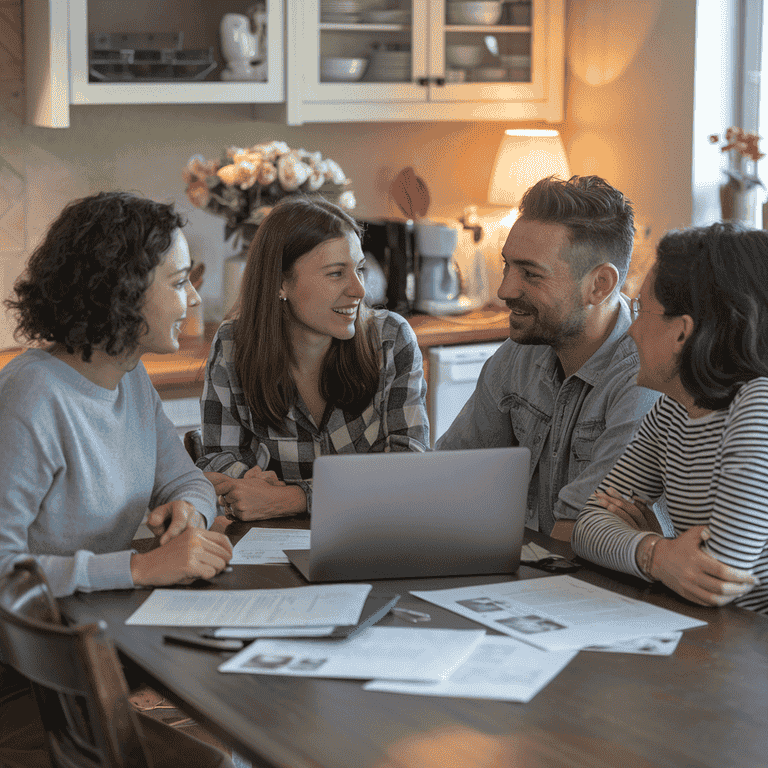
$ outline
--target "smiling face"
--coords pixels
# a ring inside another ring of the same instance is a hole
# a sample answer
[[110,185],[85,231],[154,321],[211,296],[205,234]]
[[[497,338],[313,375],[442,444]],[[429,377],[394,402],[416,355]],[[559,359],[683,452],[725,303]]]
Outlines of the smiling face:
[[572,276],[570,265],[561,257],[571,247],[567,228],[563,225],[518,219],[512,227],[502,250],[504,265],[503,279],[497,293],[510,309],[510,339],[521,344],[545,344],[559,350],[584,332],[586,321],[585,303],[579,285]]
[[148,326],[148,330],[141,338],[134,356],[140,356],[148,352],[159,353],[170,353],[179,350],[178,337],[181,323],[186,316],[188,307],[199,305],[200,297],[189,281],[189,274],[192,266],[187,241],[181,230],[177,229],[174,233],[171,246],[152,273],[152,281],[145,293],[142,314]]
[[346,340],[355,336],[355,324],[360,304],[365,294],[363,275],[364,258],[359,238],[352,232],[344,236],[323,242],[297,260],[283,281],[279,295],[287,301],[292,333],[295,340],[300,336],[308,337],[315,341],[321,338]]

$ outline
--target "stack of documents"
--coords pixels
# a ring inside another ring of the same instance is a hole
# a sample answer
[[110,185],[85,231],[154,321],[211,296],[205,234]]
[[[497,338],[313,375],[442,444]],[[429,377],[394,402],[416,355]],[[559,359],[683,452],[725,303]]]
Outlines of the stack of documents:
[[484,630],[420,629],[404,629],[389,627],[372,627],[351,639],[343,642],[306,640],[258,640],[218,668],[223,672],[231,672],[339,678],[439,681],[448,679],[469,657],[485,636]]
[[335,584],[271,590],[189,590],[157,589],[125,623],[217,628],[216,637],[259,638],[220,666],[220,672],[367,680],[365,690],[412,694],[527,702],[549,683],[580,650],[666,655],[672,653],[683,631],[707,623],[611,592],[566,575],[443,590],[410,592],[415,596],[503,634],[489,636],[483,629],[471,630],[382,627],[369,626],[346,640],[326,639],[335,628],[368,626],[360,620],[364,605],[371,620],[381,617],[398,598],[381,598],[383,608],[374,616],[371,612],[372,599],[366,604],[372,585],[358,584]]
[[579,650],[591,646],[610,646],[619,642],[669,633],[706,625],[706,623],[641,601],[634,600],[566,575],[438,591],[415,591],[411,594],[545,651]]
[[224,627],[253,630],[279,628],[293,628],[356,625],[372,586],[364,584],[327,585],[268,590],[197,590],[155,589],[147,599],[125,622],[130,625]]

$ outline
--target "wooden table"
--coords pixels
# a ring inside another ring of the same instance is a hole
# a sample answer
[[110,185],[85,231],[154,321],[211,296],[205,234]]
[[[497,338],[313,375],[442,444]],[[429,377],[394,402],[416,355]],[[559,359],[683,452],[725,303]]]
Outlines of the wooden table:
[[[768,763],[768,618],[736,608],[702,609],[676,598],[667,589],[587,566],[574,575],[579,579],[710,622],[707,626],[686,631],[671,657],[582,652],[528,704],[398,695],[363,691],[360,682],[218,673],[215,668],[228,656],[163,644],[161,627],[126,627],[123,622],[146,598],[148,590],[80,594],[61,601],[65,614],[81,622],[102,617],[123,656],[139,666],[152,684],[256,765],[301,768],[573,768],[764,768]],[[407,595],[409,590],[454,587],[508,580],[507,576],[373,582],[375,590],[402,593],[401,605],[429,611],[433,627],[478,627],[473,622]],[[272,588],[305,585],[303,578],[290,566],[236,566],[232,574],[222,574],[204,588]],[[530,537],[552,550],[569,555],[568,546],[534,533]],[[515,578],[527,579],[548,575],[523,565]],[[235,541],[249,526],[234,522],[227,531]],[[406,626],[389,614],[380,625]],[[305,528],[308,519],[304,516],[286,524]]]

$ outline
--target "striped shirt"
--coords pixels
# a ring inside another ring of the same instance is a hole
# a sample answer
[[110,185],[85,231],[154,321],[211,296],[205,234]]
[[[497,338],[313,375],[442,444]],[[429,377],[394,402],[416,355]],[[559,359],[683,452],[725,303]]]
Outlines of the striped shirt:
[[201,403],[203,456],[196,464],[202,469],[240,478],[253,466],[272,471],[287,484],[297,485],[304,490],[311,510],[312,466],[317,455],[401,451],[426,451],[429,443],[429,428],[426,410],[426,384],[424,379],[422,356],[413,330],[403,317],[385,310],[373,310],[372,320],[378,328],[381,366],[379,388],[369,406],[359,415],[348,414],[339,408],[327,409],[322,423],[317,426],[298,393],[285,418],[286,433],[281,434],[269,426],[255,423],[235,370],[232,321],[225,321],[216,333],[208,360]]
[[[695,419],[689,417],[686,409],[671,398],[662,396],[645,418],[636,437],[597,489],[603,491],[613,487],[624,495],[633,494],[649,500],[665,502],[675,536],[696,525],[709,525],[711,535],[705,549],[724,564],[750,572],[760,580],[760,585],[733,602],[743,608],[768,614],[768,378],[759,377],[743,385],[729,407]],[[579,517],[572,538],[573,549],[584,558],[609,568],[646,578],[637,566],[635,557],[638,544],[648,532],[638,532],[599,505],[592,495]]]

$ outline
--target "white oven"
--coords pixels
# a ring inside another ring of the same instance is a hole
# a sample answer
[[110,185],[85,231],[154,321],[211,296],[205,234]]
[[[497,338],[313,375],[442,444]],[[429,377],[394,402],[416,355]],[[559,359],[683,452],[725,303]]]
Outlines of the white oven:
[[504,342],[493,342],[464,345],[433,347],[429,349],[428,412],[430,424],[430,443],[432,448],[440,436],[446,431],[474,390],[483,364]]

